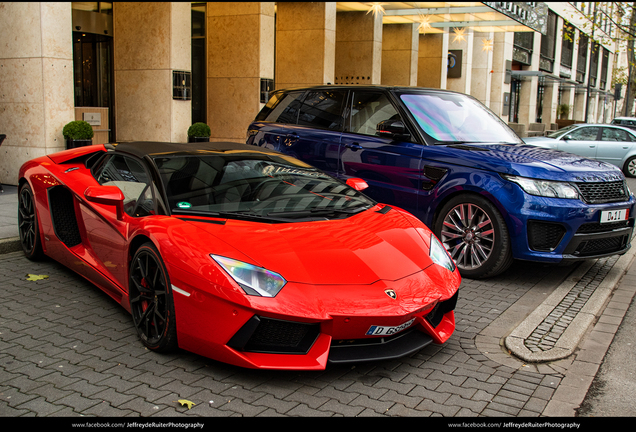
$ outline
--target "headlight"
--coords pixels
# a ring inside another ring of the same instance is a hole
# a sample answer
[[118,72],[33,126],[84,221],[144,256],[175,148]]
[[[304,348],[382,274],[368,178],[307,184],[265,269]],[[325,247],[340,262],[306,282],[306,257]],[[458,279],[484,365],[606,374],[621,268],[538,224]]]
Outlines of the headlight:
[[517,184],[527,193],[533,195],[545,197],[563,198],[570,199],[579,199],[578,191],[575,187],[568,183],[564,182],[551,181],[527,178],[523,177],[504,175],[504,178]]
[[269,270],[236,260],[211,254],[210,256],[239,284],[246,294],[267,297],[275,297],[287,282],[282,276]]
[[456,267],[455,264],[440,241],[431,233],[430,250],[429,254],[433,262],[441,266],[446,268],[452,272],[454,271]]

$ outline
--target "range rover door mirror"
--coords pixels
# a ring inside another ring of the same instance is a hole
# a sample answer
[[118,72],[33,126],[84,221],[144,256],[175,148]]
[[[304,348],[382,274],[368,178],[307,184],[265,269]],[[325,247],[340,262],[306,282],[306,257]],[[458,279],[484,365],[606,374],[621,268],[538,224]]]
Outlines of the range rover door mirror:
[[391,119],[379,122],[376,127],[376,135],[387,138],[398,139],[409,139],[410,135],[406,128],[404,124],[401,120],[389,120]]

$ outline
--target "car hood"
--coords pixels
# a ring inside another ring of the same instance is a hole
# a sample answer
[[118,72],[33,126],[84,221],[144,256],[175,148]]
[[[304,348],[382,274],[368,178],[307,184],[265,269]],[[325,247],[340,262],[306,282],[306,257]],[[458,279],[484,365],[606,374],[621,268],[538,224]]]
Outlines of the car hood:
[[619,168],[607,163],[586,158],[565,152],[542,148],[527,144],[465,144],[459,145],[430,146],[426,148],[424,157],[434,160],[444,161],[450,164],[458,164],[471,167],[505,174],[550,180],[582,182],[614,181],[624,178]]
[[248,262],[281,274],[288,282],[312,284],[369,284],[382,280],[397,280],[416,273],[432,264],[429,254],[430,232],[423,226],[415,227],[397,210],[393,209],[386,214],[378,213],[376,208],[342,220],[271,224],[227,219],[224,225],[187,221],[210,235],[206,236],[197,234],[197,241],[211,245],[221,240],[224,246],[220,249],[208,245],[205,251]]

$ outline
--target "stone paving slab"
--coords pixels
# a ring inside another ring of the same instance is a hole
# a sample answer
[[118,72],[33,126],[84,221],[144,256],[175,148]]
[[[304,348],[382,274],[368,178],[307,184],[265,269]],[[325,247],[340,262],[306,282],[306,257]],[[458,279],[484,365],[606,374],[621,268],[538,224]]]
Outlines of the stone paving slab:
[[[167,356],[147,351],[138,340],[129,314],[109,297],[84,279],[52,260],[33,263],[17,252],[0,255],[0,416],[184,417],[361,416],[535,417],[544,416],[571,416],[585,395],[589,379],[609,343],[597,333],[612,331],[621,312],[620,305],[612,302],[578,352],[564,359],[546,364],[530,364],[511,355],[503,345],[503,339],[571,274],[579,270],[579,264],[567,268],[528,263],[515,263],[509,272],[487,281],[463,280],[456,312],[457,330],[444,346],[431,345],[410,356],[395,360],[328,367],[326,371],[262,371],[241,369],[182,351]],[[49,276],[39,281],[26,281],[26,273]],[[187,399],[197,404],[190,410],[178,403],[178,399]],[[634,293],[616,291],[621,301]]]

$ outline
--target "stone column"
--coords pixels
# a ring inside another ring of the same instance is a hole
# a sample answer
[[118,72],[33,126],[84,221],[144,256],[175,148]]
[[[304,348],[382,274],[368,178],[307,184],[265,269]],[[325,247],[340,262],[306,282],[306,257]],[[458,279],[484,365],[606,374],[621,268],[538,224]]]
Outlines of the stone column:
[[335,84],[381,84],[382,49],[382,17],[378,14],[370,14],[363,12],[338,12],[336,18],[335,76]]
[[[464,40],[458,39],[452,31],[448,35],[449,44],[448,45],[448,50],[461,50],[462,54],[461,65],[461,77],[457,78],[453,78],[447,77],[447,83],[446,88],[449,90],[456,91],[467,94],[471,94],[472,72],[474,49],[474,32],[472,28],[464,27]],[[421,78],[418,74],[418,81]],[[422,51],[422,46],[420,46],[420,51]]]
[[444,33],[428,34],[419,34],[418,42],[417,63],[417,86],[423,87],[447,89],[447,73],[449,42],[449,37],[448,30],[444,28]]
[[62,133],[63,126],[74,119],[73,67],[72,54],[72,15],[70,3],[26,2],[8,2],[0,4],[0,98],[0,133],[7,135],[0,149],[0,183],[18,185],[18,170],[23,163],[30,159],[66,149]]
[[494,32],[479,32],[475,34],[473,42],[473,60],[471,82],[471,92],[472,96],[479,100],[485,105],[490,107],[490,99],[493,62],[493,51],[484,50],[484,40],[493,40],[493,50],[494,50]]
[[297,86],[321,85],[335,82],[335,52],[336,2],[277,2],[276,43],[276,78],[275,87],[278,89]]
[[[527,125],[531,123],[536,123],[537,113],[537,103],[538,77],[534,76],[529,79],[526,79],[521,82],[521,86],[519,98],[519,122]],[[531,58],[531,65],[525,70],[535,71],[539,71],[540,49],[540,33],[534,31],[534,37],[533,50]]]
[[248,126],[264,105],[260,102],[260,78],[274,79],[274,2],[209,2],[207,6],[207,49],[208,53],[207,80],[207,121],[211,128],[211,141],[226,141],[245,142],[245,134]]
[[179,2],[138,2],[134,3],[122,2],[114,2],[113,7],[114,47],[114,66],[115,104],[118,141],[135,141],[140,140],[174,142],[183,142],[187,140],[187,130],[191,123],[191,101],[173,100],[173,71],[191,71],[191,4]]
[[388,24],[383,26],[382,35],[382,85],[417,86],[419,35],[417,22],[412,24]]
[[550,130],[550,126],[552,123],[556,123],[557,114],[558,96],[558,83],[549,81],[546,81],[544,89],[543,101],[542,114],[542,123],[546,124],[546,130]]
[[[490,109],[507,123],[509,120],[509,107],[504,108],[504,93],[510,94],[511,90],[510,77],[508,77],[508,83],[506,83],[507,78],[506,64],[511,62],[513,51],[514,32],[498,32],[494,34],[492,67],[490,97]],[[476,46],[475,49],[481,49]]]

